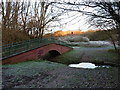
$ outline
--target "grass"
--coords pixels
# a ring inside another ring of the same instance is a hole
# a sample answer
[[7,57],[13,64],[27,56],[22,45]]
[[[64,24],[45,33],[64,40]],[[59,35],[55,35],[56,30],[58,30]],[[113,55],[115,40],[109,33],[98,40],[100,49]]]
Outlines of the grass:
[[[114,83],[116,84],[118,79],[117,78],[117,74],[114,73],[117,73],[117,68],[111,67],[113,68],[106,69],[108,68],[97,68],[92,70],[90,69],[77,69],[65,68],[68,67],[67,65],[56,63],[48,61],[39,60],[37,61],[29,61],[16,64],[7,65],[3,65],[3,73],[4,79],[3,77],[3,82],[5,86],[3,87],[8,88],[10,87],[15,88],[41,88],[41,85],[43,89],[45,85],[46,88],[48,88],[48,86],[52,88],[62,88],[60,87],[71,88],[86,88],[88,84],[94,88],[93,83],[97,83],[99,84],[94,87],[101,86],[101,82],[105,83],[105,85],[103,83],[102,87],[106,87],[104,86],[107,85],[108,85],[112,87],[114,86],[115,87]],[[109,85],[109,84],[112,80],[112,84]],[[54,83],[54,85],[50,84],[53,83]],[[112,75],[112,79],[111,77]],[[93,84],[91,84],[92,82]],[[54,86],[55,84],[55,87]]]
[[[108,52],[117,53],[115,50],[116,49],[109,49]],[[118,53],[120,53],[120,49],[117,49]]]
[[[111,44],[107,42],[95,41],[91,41],[87,42],[66,42],[71,46],[75,46],[84,47],[88,48],[87,47],[95,48],[99,47],[97,48],[102,47],[106,47],[111,46]],[[109,44],[109,45],[108,46],[108,44]]]
[[44,72],[45,72],[56,69],[57,68],[64,67],[67,65],[55,63],[49,61],[43,60],[45,61],[41,60],[38,60],[34,61],[28,61],[19,63],[6,65],[2,65],[2,68],[7,68],[5,69],[9,68],[9,71],[5,70],[7,71],[3,71],[7,74],[5,75],[11,75],[9,76],[14,75],[19,78],[19,76],[25,76],[23,75],[28,76],[32,76],[40,74]]
[[[34,86],[34,85],[38,84],[35,82],[39,82],[36,78],[40,79],[40,81],[44,83],[45,80],[45,82],[47,82],[53,78],[54,78],[54,74],[53,77],[50,73],[49,75],[49,72],[54,70],[57,69],[66,67],[66,65],[62,64],[60,64],[48,61],[38,60],[36,61],[28,61],[19,63],[6,65],[2,65],[3,70],[2,72],[4,76],[3,75],[3,80],[2,84],[7,84],[6,86],[8,87],[6,88],[13,87],[14,84],[15,88],[17,86],[19,88],[27,88],[25,87],[29,88],[27,87],[37,88],[35,87]],[[33,86],[31,86],[30,81],[32,81],[33,80],[37,80],[33,83],[32,84]],[[42,80],[44,79],[44,81],[43,82]]]
[[80,47],[93,48],[98,48],[102,47],[106,47],[108,46],[100,45],[92,45],[88,44],[90,45],[85,44],[87,45],[83,44],[69,44],[69,46],[76,46]]
[[81,55],[77,55],[79,54],[79,50],[75,49],[72,50],[61,55],[55,58],[54,57],[54,61],[58,62],[59,63],[67,64],[74,63],[79,63],[80,62],[80,58],[82,58],[83,54],[82,52]]
[[102,61],[112,62],[116,62],[116,61],[118,58],[117,54],[112,52],[108,52],[109,48],[104,47],[103,49],[103,47],[99,48],[95,48],[87,47],[89,48],[81,47],[77,47],[79,48],[74,48],[74,49],[59,56],[54,58],[53,60],[56,62],[66,64],[80,63],[81,62],[88,59],[89,61],[104,62]]

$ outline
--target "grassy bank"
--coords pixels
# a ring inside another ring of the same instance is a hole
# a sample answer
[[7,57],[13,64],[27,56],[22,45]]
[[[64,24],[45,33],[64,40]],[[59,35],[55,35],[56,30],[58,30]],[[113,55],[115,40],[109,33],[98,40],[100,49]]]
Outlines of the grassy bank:
[[102,61],[107,62],[112,62],[116,63],[116,62],[118,59],[118,55],[114,52],[109,52],[109,49],[111,48],[107,47],[109,48],[105,47],[94,48],[96,47],[93,48],[89,47],[85,48],[87,47],[73,47],[73,50],[72,50],[57,57],[53,59],[55,62],[66,64],[77,63],[84,61],[98,61],[98,62]]
[[4,72],[8,75],[16,75],[16,77],[20,78],[17,76],[23,75],[27,76],[31,76],[39,74],[43,72],[48,72],[46,71],[54,70],[54,69],[66,66],[67,65],[55,63],[49,61],[41,60],[36,60],[38,61],[34,60],[36,61],[28,61],[14,64],[4,65],[3,64],[3,69],[5,69],[9,68],[9,72]]

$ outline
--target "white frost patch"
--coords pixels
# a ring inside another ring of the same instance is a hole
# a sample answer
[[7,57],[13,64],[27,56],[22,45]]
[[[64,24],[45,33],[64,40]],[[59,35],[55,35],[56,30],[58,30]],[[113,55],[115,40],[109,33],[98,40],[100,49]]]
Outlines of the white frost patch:
[[91,63],[89,63],[85,62],[87,63],[83,62],[82,63],[76,64],[70,64],[69,67],[82,68],[86,68],[93,69],[99,67],[97,68],[103,67],[108,68],[111,67],[106,65],[100,66],[95,66],[95,64]]
[[79,47],[71,47],[74,48],[81,48]]
[[81,63],[77,64],[70,64],[69,67],[73,67],[80,68],[89,68],[93,69],[97,67],[97,66],[94,65],[96,64],[88,63]]
[[112,46],[112,44],[108,41],[89,41],[90,44],[95,45],[105,45]]

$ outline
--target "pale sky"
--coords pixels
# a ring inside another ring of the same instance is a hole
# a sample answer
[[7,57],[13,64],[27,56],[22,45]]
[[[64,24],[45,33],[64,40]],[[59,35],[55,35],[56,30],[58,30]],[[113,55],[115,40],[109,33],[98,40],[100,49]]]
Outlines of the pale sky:
[[[70,12],[70,15],[72,17],[68,18],[67,17],[70,17],[68,16],[62,16],[65,17],[67,18],[65,20],[61,21],[61,23],[68,22],[68,23],[64,25],[63,30],[83,30],[84,31],[90,29],[94,29],[92,28],[88,28],[88,26],[86,22],[86,16],[81,14],[82,13],[76,12]],[[74,17],[74,15],[75,15],[75,16]]]
[[[64,19],[59,22],[64,25],[61,25],[61,27],[59,27],[51,28],[56,31],[57,30],[64,30],[62,31],[71,30],[79,30],[86,31],[91,29],[94,30],[98,28],[92,27],[88,27],[89,22],[88,24],[87,21],[87,17],[89,16],[83,15],[83,14],[79,12],[72,11],[66,14],[64,14],[58,18],[62,18]],[[86,11],[92,12],[93,9],[89,8],[85,8],[88,10]]]

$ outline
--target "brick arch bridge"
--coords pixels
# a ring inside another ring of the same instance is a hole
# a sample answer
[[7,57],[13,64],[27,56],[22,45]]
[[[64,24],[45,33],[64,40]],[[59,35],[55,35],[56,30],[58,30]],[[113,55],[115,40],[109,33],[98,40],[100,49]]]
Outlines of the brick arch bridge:
[[36,49],[30,50],[26,52],[13,56],[10,57],[2,60],[2,64],[9,64],[21,62],[29,60],[36,60],[42,57],[47,53],[49,52],[49,53],[53,54],[57,52],[58,54],[62,54],[70,50],[72,50],[72,48],[57,44],[53,44],[55,43],[51,44],[45,45],[41,47]]

